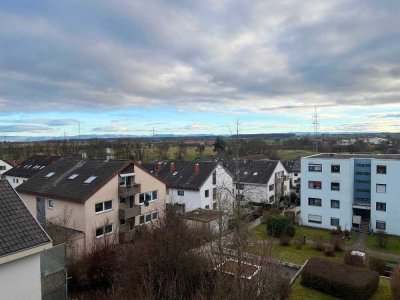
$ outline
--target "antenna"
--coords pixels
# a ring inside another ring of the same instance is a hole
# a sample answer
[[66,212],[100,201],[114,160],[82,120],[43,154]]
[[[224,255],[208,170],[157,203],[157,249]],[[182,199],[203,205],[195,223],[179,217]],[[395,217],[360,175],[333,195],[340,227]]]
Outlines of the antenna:
[[314,113],[312,118],[312,122],[314,129],[314,152],[318,152],[318,129],[320,128],[320,124],[319,120],[320,120],[318,115],[316,105],[315,108]]
[[152,132],[153,138],[155,134],[154,124],[153,126]]

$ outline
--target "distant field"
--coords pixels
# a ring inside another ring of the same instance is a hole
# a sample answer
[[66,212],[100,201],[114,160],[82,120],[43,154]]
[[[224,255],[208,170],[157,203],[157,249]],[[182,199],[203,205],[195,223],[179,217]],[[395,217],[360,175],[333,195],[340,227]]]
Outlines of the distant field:
[[281,160],[291,160],[296,159],[313,154],[313,152],[312,151],[302,150],[277,150],[278,159]]

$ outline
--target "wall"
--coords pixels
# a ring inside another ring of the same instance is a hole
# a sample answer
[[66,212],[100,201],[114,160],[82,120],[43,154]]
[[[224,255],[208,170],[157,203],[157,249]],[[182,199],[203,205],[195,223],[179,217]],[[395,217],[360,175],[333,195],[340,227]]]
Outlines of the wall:
[[[327,228],[334,228],[331,224],[331,218],[339,218],[339,225],[344,229],[351,229],[352,225],[352,215],[354,171],[354,164],[353,159],[325,159],[306,157],[301,159],[301,172],[302,176],[301,193],[301,224],[314,227]],[[308,221],[309,214],[322,216],[322,224],[313,223]],[[308,185],[310,181],[322,181],[322,189],[309,189]],[[322,199],[321,207],[309,205],[308,200],[309,197]],[[322,164],[322,172],[309,172],[309,164]],[[331,182],[340,182],[340,191],[331,191]],[[340,165],[340,173],[331,173],[331,164]],[[340,208],[331,208],[331,200],[340,200]]]
[[[13,168],[12,167],[12,166],[5,162],[6,161],[0,160],[0,175],[1,175],[7,171]],[[6,169],[3,169],[4,168]]]
[[[399,217],[400,205],[399,194],[400,196],[400,186],[399,182],[400,174],[400,160],[394,160],[372,159],[371,162],[371,229],[376,231],[376,221],[386,221],[386,232],[389,234],[400,235]],[[386,184],[386,193],[376,193],[376,184]],[[382,202],[386,203],[386,212],[376,210],[376,202]],[[377,165],[386,165],[386,174],[377,174]]]
[[14,189],[25,181],[29,179],[27,178],[19,177],[9,176],[5,176],[7,180]]
[[192,190],[184,190],[184,196],[179,196],[177,191],[181,189],[175,189],[169,188],[168,200],[168,204],[169,203],[185,204],[185,212],[188,212],[193,210],[197,208],[205,208],[202,204],[201,200],[200,191]]
[[0,291],[1,295],[0,298],[5,300],[12,299],[24,299],[41,300],[41,286],[40,263],[40,254],[38,253],[0,265]]

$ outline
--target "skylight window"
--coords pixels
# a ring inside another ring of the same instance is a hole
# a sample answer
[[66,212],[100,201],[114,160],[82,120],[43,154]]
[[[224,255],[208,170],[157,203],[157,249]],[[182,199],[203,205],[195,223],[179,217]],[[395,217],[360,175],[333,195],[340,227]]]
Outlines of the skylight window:
[[247,175],[249,173],[246,171],[245,170],[244,175]]
[[254,176],[258,175],[258,172],[254,172],[253,175]]
[[55,172],[51,172],[49,173],[44,177],[48,177],[47,178],[52,176],[56,173]]
[[175,171],[175,173],[174,171],[172,175],[174,176],[178,174],[178,171]]
[[72,180],[78,177],[80,175],[78,174],[73,174],[67,178],[70,180]]
[[46,168],[45,167],[45,166],[41,166],[40,169]]
[[96,176],[90,176],[89,178],[84,181],[84,183],[88,183],[87,184],[92,182],[93,181],[98,177]]

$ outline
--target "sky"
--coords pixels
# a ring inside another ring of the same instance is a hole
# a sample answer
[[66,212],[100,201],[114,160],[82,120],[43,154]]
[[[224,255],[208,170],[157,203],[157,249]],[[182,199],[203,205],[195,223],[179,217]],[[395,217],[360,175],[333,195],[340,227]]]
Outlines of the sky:
[[143,135],[158,134],[230,134],[238,120],[241,133],[313,132],[312,117],[316,106],[320,119],[320,132],[362,132],[377,131],[398,132],[400,116],[400,1],[352,0],[262,1],[210,0],[193,1],[79,0],[36,1],[2,0],[0,4],[0,136],[71,136],[80,134],[122,134]]

